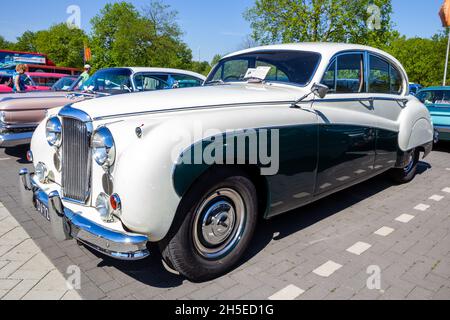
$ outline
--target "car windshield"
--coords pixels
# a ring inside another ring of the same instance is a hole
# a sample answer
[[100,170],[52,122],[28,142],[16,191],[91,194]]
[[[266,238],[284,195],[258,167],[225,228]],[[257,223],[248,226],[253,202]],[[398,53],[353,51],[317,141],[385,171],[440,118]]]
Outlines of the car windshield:
[[105,69],[97,72],[86,82],[81,84],[81,79],[80,77],[72,87],[71,90],[76,91],[84,91],[97,92],[111,94],[116,94],[127,93],[132,91],[131,79],[130,77],[132,73],[130,69]]
[[441,104],[450,105],[450,90],[430,90],[428,91],[422,91],[418,93],[417,97],[422,103],[427,104]]
[[55,91],[68,91],[71,87],[73,83],[78,79],[74,77],[65,77],[60,79],[52,86],[52,90]]
[[250,80],[246,76],[249,69],[253,69],[261,67],[266,67],[267,74],[264,81],[287,83],[299,86],[305,86],[310,82],[321,58],[320,54],[311,52],[297,51],[260,51],[224,59],[218,64],[210,74],[205,84],[220,84],[230,82],[242,82]]

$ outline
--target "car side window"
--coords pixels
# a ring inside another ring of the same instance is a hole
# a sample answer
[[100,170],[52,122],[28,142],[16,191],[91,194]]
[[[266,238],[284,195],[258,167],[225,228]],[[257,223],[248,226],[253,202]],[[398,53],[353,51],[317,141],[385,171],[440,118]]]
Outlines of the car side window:
[[384,60],[370,54],[369,84],[369,93],[383,93],[387,94],[391,93],[390,67],[389,63]]
[[337,57],[336,62],[337,63],[336,70],[336,74],[335,93],[361,93],[365,92],[364,69],[364,55],[357,53],[355,54],[344,54]]
[[336,60],[331,63],[322,80],[321,83],[325,85],[330,89],[329,92],[332,93],[336,92]]
[[192,76],[187,75],[173,74],[172,73],[171,78],[175,81],[174,86],[176,88],[180,88],[195,87],[200,86],[203,84],[203,80],[197,78]]
[[[391,65],[390,68],[390,80],[391,94],[395,94],[400,95],[403,91],[403,79],[401,74],[399,70]],[[416,87],[416,91],[417,93],[417,89]]]
[[169,88],[168,80],[169,76],[167,75],[145,74],[137,74],[134,79],[136,87],[138,91],[147,91],[160,90],[164,89]]

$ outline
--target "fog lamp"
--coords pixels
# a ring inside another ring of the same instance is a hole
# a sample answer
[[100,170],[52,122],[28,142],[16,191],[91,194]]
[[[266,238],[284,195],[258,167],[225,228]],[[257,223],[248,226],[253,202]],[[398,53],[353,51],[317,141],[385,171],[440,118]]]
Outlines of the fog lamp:
[[110,203],[110,197],[104,193],[101,193],[97,198],[96,203],[95,205],[96,209],[100,215],[101,219],[105,222],[111,222],[113,219],[111,212]]
[[35,174],[38,179],[41,183],[45,183],[48,177],[48,170],[45,164],[41,162],[39,162],[36,166],[35,170]]

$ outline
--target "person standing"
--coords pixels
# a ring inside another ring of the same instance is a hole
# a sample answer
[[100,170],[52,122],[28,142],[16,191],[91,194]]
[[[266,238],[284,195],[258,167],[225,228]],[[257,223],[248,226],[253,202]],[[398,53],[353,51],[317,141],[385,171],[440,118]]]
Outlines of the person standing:
[[81,79],[80,84],[79,86],[81,87],[89,80],[90,76],[91,66],[88,64],[87,63],[84,67],[84,71],[80,76]]
[[27,69],[27,66],[23,64],[19,64],[16,66],[16,70],[13,74],[13,91],[14,93],[18,93],[25,92],[26,90],[26,86],[25,82],[24,75]]

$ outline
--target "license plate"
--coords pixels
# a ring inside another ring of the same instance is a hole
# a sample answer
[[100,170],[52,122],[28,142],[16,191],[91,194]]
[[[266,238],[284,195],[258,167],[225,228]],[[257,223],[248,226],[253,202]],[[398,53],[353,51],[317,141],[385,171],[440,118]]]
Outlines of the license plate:
[[37,210],[43,217],[49,221],[50,221],[49,209],[48,208],[44,203],[37,199],[35,201],[35,206]]

